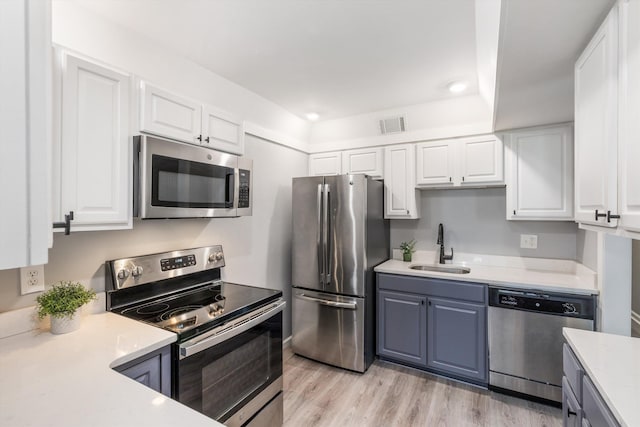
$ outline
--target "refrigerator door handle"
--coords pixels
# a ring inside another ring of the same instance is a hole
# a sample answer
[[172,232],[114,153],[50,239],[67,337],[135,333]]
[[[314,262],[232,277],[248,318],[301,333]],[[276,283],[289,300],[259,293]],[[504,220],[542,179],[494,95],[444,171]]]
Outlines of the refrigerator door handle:
[[324,265],[324,252],[322,236],[323,232],[322,215],[323,210],[322,209],[323,203],[322,199],[323,191],[323,184],[318,184],[317,189],[317,227],[316,244],[318,267],[318,272],[320,279],[320,284],[324,287],[324,278],[325,274]]
[[324,184],[323,201],[323,251],[324,263],[323,268],[325,275],[324,282],[325,286],[330,284],[330,268],[331,260],[330,262],[329,240],[329,199],[330,189],[329,184]]
[[303,293],[298,293],[295,297],[305,300],[318,303],[322,305],[333,307],[346,309],[353,310],[357,310],[357,303],[352,303],[340,302],[311,297],[307,296]]

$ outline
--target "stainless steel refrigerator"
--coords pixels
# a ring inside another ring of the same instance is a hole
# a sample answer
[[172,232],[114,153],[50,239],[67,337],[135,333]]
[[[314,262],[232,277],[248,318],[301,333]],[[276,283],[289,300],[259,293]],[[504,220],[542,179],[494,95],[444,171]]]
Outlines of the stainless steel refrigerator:
[[373,361],[375,354],[375,292],[373,267],[389,258],[389,223],[384,218],[383,183],[361,175],[294,178],[292,186],[293,222],[292,263],[292,348],[294,353],[325,363],[360,372],[364,372]]

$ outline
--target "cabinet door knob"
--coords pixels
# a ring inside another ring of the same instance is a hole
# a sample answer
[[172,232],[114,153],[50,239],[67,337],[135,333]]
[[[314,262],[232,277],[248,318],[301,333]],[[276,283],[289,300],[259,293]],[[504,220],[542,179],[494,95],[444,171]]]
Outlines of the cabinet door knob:
[[572,416],[577,416],[577,413],[573,411],[569,408],[567,408],[567,418],[570,418]]
[[197,140],[201,142],[202,140],[202,135],[198,135],[196,138]]
[[611,214],[611,211],[607,211],[607,215],[606,213],[607,218],[607,222],[610,223],[611,221],[611,219],[620,219],[620,215]]
[[452,180],[452,177],[449,177],[449,182],[453,181]]
[[210,141],[210,138],[208,137],[207,137],[203,140],[207,143],[211,142]]
[[516,215],[516,210],[513,210],[513,215]]
[[599,221],[597,220],[602,217],[607,217],[607,214],[605,213],[598,213],[598,211],[596,208],[595,213],[595,221]]

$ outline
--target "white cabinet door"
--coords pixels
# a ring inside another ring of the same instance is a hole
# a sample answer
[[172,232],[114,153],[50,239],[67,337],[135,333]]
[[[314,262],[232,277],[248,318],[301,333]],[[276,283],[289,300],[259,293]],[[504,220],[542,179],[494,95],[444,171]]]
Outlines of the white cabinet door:
[[368,148],[366,149],[350,150],[342,152],[342,165],[343,173],[354,174],[365,174],[376,179],[383,179],[383,160],[384,152],[382,148]]
[[[606,211],[617,212],[617,162],[618,130],[617,126],[618,42],[617,6],[614,6],[607,17],[575,64],[575,218],[577,222],[612,227],[617,227],[617,219],[607,220]],[[596,217],[596,212],[602,216]]]
[[202,108],[200,103],[168,92],[141,80],[139,97],[140,107],[140,131],[170,138],[190,143],[199,144],[202,138],[201,133]]
[[129,121],[130,116],[132,76],[73,55],[64,51],[58,51],[61,70],[61,137],[59,143],[59,161],[54,164],[55,173],[60,179],[60,187],[53,193],[58,195],[60,202],[59,220],[69,211],[75,212],[71,228],[76,231],[131,228],[132,222],[131,192],[132,188],[132,150]]
[[49,1],[33,0],[2,0],[0,4],[0,49],[3,53],[0,84],[0,158],[2,162],[0,169],[0,183],[3,189],[3,207],[0,211],[0,270],[47,263],[51,226],[49,191],[50,181],[51,105],[50,89],[51,39],[51,5]]
[[325,153],[310,154],[309,158],[309,176],[337,175],[341,174],[341,168],[342,152],[329,152]]
[[636,1],[620,2],[621,46],[619,100],[620,111],[619,155],[618,159],[619,171],[618,191],[619,197],[618,203],[619,209],[617,214],[621,215],[620,226],[626,230],[640,232],[640,85],[640,25],[640,2]]
[[384,184],[385,192],[385,218],[396,219],[415,219],[419,218],[419,210],[417,202],[419,199],[418,192],[415,188],[415,146],[412,144],[390,146],[385,148],[385,156],[384,160],[385,178]]
[[240,155],[244,155],[244,132],[243,121],[225,112],[211,106],[205,105],[202,109],[202,139],[201,144],[214,149]]
[[493,135],[465,139],[460,141],[460,175],[461,185],[494,184],[503,182],[504,165],[503,164],[503,145],[501,139]]
[[507,219],[516,220],[573,220],[573,148],[572,127],[568,125],[517,131],[509,134],[506,150]]
[[441,141],[434,141],[421,143],[416,145],[417,159],[416,184],[419,186],[453,186],[456,173],[455,168],[456,153],[455,150],[455,142],[451,140],[445,140]]

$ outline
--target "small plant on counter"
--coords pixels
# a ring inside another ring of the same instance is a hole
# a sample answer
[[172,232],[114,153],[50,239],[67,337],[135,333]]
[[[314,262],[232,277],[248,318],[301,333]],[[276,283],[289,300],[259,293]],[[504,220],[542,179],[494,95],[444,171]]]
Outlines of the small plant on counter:
[[41,320],[48,315],[51,317],[51,332],[55,334],[70,332],[78,328],[81,316],[76,314],[78,309],[92,300],[96,299],[95,291],[86,288],[78,282],[60,281],[49,290],[38,296],[36,300],[38,316]]
[[402,242],[400,245],[400,249],[402,250],[403,254],[403,261],[405,261],[410,262],[412,258],[412,253],[415,252],[415,246],[416,242],[413,238],[411,241],[407,242]]

